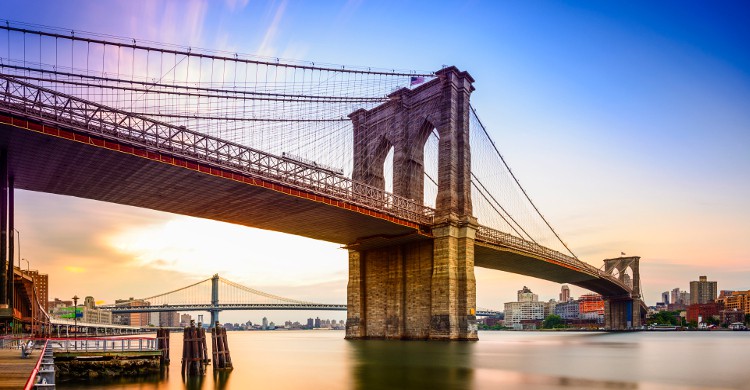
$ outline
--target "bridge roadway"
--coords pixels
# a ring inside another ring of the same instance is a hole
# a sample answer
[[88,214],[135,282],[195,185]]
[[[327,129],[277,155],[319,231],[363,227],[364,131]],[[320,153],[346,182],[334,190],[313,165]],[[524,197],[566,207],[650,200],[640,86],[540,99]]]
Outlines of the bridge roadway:
[[[343,304],[318,304],[310,303],[308,304],[220,304],[215,306],[210,304],[180,304],[145,306],[100,306],[101,309],[110,311],[114,314],[136,313],[147,312],[173,312],[177,311],[182,312],[196,311],[229,310],[309,310],[332,311],[347,311],[347,305]],[[477,316],[493,316],[501,313],[494,310],[484,309],[477,309]]]
[[[364,249],[431,238],[432,210],[425,207],[316,167],[282,157],[271,155],[169,125],[61,94],[0,75],[0,148],[8,151],[8,169],[15,182],[15,188],[84,198],[227,222],[308,237]],[[475,266],[527,275],[560,283],[570,283],[607,296],[629,296],[628,286],[588,264],[516,237],[480,225],[475,244]]]

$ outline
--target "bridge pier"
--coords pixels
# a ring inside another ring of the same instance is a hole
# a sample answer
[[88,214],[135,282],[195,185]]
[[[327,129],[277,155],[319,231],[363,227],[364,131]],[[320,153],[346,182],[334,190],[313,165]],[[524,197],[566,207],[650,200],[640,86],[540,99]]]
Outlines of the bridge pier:
[[349,278],[347,300],[348,305],[346,333],[346,339],[477,340],[476,307],[476,286],[473,261],[474,227],[450,224],[434,229],[435,239],[361,251],[349,249]]

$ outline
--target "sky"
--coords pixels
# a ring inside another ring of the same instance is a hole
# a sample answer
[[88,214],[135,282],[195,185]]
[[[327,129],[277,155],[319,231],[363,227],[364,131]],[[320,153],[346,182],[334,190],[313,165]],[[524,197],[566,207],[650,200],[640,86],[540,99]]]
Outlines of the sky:
[[[644,1],[572,2],[438,1],[150,1],[24,1],[4,0],[2,16],[10,20],[189,46],[325,63],[430,71],[450,64],[469,72],[476,80],[472,103],[496,144],[536,204],[574,252],[583,260],[599,268],[601,260],[625,254],[641,256],[641,276],[646,302],[653,306],[662,292],[677,287],[689,291],[689,282],[703,275],[718,282],[718,289],[750,289],[750,82],[750,6],[746,2]],[[346,303],[347,253],[337,245],[273,232],[89,200],[18,190],[15,221],[20,234],[21,254],[31,268],[50,274],[50,298],[92,295],[100,301],[156,295],[218,274],[226,278],[274,294],[311,301]],[[525,285],[545,300],[558,297],[560,284],[477,267],[477,306],[500,309]],[[288,319],[302,321],[311,315],[344,320],[346,313],[289,313],[225,312],[221,320],[258,322],[264,315],[278,323]],[[572,296],[587,292],[571,287]]]

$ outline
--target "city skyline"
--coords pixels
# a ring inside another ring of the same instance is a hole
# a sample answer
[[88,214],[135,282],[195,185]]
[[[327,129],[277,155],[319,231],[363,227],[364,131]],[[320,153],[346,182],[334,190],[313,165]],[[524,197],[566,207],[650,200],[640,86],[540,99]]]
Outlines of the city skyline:
[[[746,109],[750,100],[750,55],[743,49],[749,28],[741,23],[738,4],[680,7],[678,3],[648,4],[578,4],[411,3],[423,13],[394,13],[383,4],[356,1],[320,4],[225,2],[164,2],[133,5],[128,2],[83,3],[74,10],[54,2],[40,2],[32,14],[24,1],[7,2],[7,19],[156,41],[277,57],[356,65],[434,70],[447,63],[468,71],[478,81],[471,101],[498,146],[540,209],[577,255],[594,266],[623,252],[640,257],[645,302],[658,302],[662,293],[708,273],[721,289],[748,289],[750,250],[741,244],[750,229],[750,176],[750,115]],[[80,199],[17,190],[16,227],[21,233],[21,256],[30,260],[30,267],[50,275],[49,298],[92,295],[112,303],[116,298],[152,296],[217,274],[273,294],[328,303],[345,303],[347,274],[346,251],[335,244],[193,218]],[[477,267],[477,306],[500,309],[522,284],[544,296],[557,297],[561,284]],[[96,17],[105,14],[119,14],[114,21]],[[571,297],[588,292],[571,286]],[[475,18],[470,23],[455,15]],[[443,29],[448,18],[455,23]]]

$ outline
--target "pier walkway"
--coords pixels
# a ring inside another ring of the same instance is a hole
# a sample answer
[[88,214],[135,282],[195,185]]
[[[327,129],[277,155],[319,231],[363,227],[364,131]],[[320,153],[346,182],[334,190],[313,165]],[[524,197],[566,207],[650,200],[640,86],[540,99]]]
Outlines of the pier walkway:
[[32,350],[29,358],[21,358],[21,349],[0,349],[0,383],[0,390],[11,389],[22,389],[26,385],[29,378],[36,365],[41,350],[37,349]]

